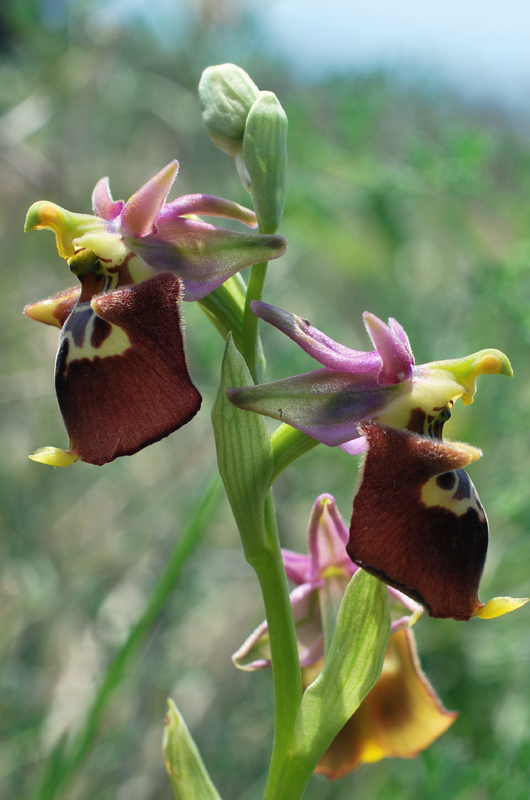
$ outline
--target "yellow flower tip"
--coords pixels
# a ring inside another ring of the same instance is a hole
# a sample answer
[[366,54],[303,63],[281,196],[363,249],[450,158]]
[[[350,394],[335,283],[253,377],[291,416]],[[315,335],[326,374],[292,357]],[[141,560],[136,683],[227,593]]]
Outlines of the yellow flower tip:
[[[476,391],[476,379],[481,375],[489,375],[498,374],[513,377],[513,371],[509,360],[505,354],[495,349],[485,349],[464,358],[445,363],[445,367],[453,374],[455,379],[463,387],[462,400],[463,404],[467,405],[473,402]],[[443,366],[445,362],[438,362]]]
[[476,376],[483,374],[498,374],[513,377],[513,370],[510,362],[505,354],[498,350],[492,349],[477,352],[476,372]]
[[75,235],[76,224],[72,214],[54,203],[47,201],[38,201],[31,206],[27,214],[24,229],[25,233],[32,230],[50,229],[55,233],[57,248],[61,257],[68,258],[74,255],[75,251],[72,240]]
[[484,604],[480,604],[474,611],[473,616],[483,619],[492,619],[498,617],[515,610],[525,605],[529,600],[529,598],[495,597]]
[[33,454],[28,456],[28,458],[39,463],[45,464],[56,467],[60,467],[69,466],[79,459],[76,454],[51,446],[45,446],[47,447],[40,448]]

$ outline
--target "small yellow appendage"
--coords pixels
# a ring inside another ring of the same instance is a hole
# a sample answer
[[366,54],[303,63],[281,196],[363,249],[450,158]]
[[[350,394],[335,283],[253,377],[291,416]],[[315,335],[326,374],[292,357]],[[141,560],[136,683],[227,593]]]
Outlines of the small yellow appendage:
[[33,454],[29,455],[28,458],[37,462],[57,467],[62,467],[71,465],[78,459],[77,455],[52,446],[45,446],[47,447],[40,448]]
[[476,609],[473,616],[485,619],[492,619],[503,615],[519,608],[526,604],[529,600],[529,598],[496,597],[490,600]]

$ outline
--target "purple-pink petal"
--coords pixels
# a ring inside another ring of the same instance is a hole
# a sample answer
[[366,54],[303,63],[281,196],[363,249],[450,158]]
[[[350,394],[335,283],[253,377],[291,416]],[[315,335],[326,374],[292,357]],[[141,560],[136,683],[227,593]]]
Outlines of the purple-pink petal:
[[333,495],[323,494],[318,497],[313,506],[308,528],[308,550],[311,557],[311,570],[310,579],[314,581],[320,578],[328,567],[339,567],[351,576],[355,570],[346,552],[346,547],[349,537],[349,533],[338,510]]
[[411,347],[409,338],[403,327],[401,325],[397,320],[393,318],[389,318],[388,325],[391,330],[398,338],[402,343],[409,353],[411,359],[413,365],[414,363],[414,358]]
[[359,436],[341,444],[337,446],[348,454],[351,455],[358,455],[363,453],[366,451],[367,447],[366,437],[359,435]]
[[[315,590],[323,585],[323,581],[317,584],[306,583],[296,587],[290,594],[292,608],[296,631],[299,659],[301,667],[308,666],[318,660],[323,654],[324,645],[318,597]],[[268,636],[268,626],[266,621],[258,626],[232,657],[233,663],[240,669],[251,671],[271,666],[270,651]]]
[[92,194],[92,207],[95,215],[108,221],[112,221],[118,217],[122,211],[124,205],[123,201],[114,201],[110,190],[109,177],[103,177],[97,183]]
[[200,300],[242,269],[252,265],[277,258],[285,252],[287,242],[281,236],[244,233],[218,228],[201,220],[193,220],[182,217],[172,218],[162,213],[156,220],[156,232],[140,237],[124,237],[125,244],[155,269],[175,271],[184,283],[184,301]]
[[338,446],[359,436],[358,423],[365,419],[371,419],[393,399],[400,387],[392,385],[382,387],[373,373],[349,373],[323,369],[270,383],[249,387],[227,389],[227,397],[237,407],[265,415],[286,423],[329,446]]
[[192,214],[197,215],[215,216],[239,221],[251,228],[257,228],[258,224],[255,212],[235,202],[222,198],[201,194],[190,194],[182,196],[171,202],[164,205],[159,215],[165,219],[174,219],[180,216]]
[[403,341],[402,336],[404,332],[400,325],[394,321],[395,325],[394,330],[377,317],[366,311],[363,316],[366,328],[380,357],[382,365],[378,375],[378,380],[381,385],[393,385],[411,378],[414,359],[409,345]]
[[121,214],[120,223],[121,233],[125,236],[139,238],[155,232],[156,228],[155,222],[163,206],[172,185],[178,172],[179,164],[177,160],[173,160],[138,190],[126,203]]
[[313,358],[326,367],[340,371],[361,373],[379,369],[381,365],[381,360],[377,351],[367,352],[353,350],[335,341],[310,324],[308,320],[274,306],[258,301],[252,301],[251,306],[252,310],[255,315],[273,325],[288,336]]
[[282,549],[282,558],[287,577],[290,581],[297,585],[307,582],[311,573],[311,559],[309,555],[299,553],[286,549]]
[[394,617],[397,612],[396,605],[402,606],[404,613],[392,620],[391,627],[391,634],[403,628],[410,627],[423,613],[423,606],[416,602],[414,600],[393,587],[387,586],[390,598],[391,608]]

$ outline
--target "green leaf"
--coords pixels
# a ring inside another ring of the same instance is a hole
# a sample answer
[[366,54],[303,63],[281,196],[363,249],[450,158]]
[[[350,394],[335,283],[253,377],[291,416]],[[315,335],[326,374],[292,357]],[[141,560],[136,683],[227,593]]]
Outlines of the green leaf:
[[218,393],[212,412],[212,416],[219,469],[235,519],[239,529],[246,557],[250,560],[255,555],[268,548],[264,516],[264,506],[273,467],[272,449],[264,421],[259,415],[238,409],[230,403],[226,396],[226,390],[231,387],[253,385],[252,378],[244,360],[234,344],[230,333],[226,343]]
[[163,751],[165,764],[173,791],[176,800],[221,800],[221,799],[207,772],[197,748],[191,736],[182,716],[171,699],[168,699],[168,712],[166,716],[163,741]]
[[251,194],[261,233],[275,233],[280,225],[284,204],[287,158],[287,117],[275,94],[271,92],[260,92],[248,114],[244,133],[242,157],[248,183],[247,187]]
[[335,631],[322,673],[306,690],[297,716],[295,736],[295,751],[315,764],[328,748],[337,734],[351,717],[377,680],[382,668],[390,627],[390,611],[387,585],[362,570],[358,570],[350,582],[342,602]]

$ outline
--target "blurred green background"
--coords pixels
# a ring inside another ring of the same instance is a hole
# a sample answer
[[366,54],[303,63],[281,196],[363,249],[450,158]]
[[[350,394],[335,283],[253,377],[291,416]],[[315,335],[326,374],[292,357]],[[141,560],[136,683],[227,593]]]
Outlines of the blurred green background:
[[[447,434],[482,447],[485,457],[470,470],[491,521],[491,545],[480,595],[529,595],[530,286],[530,140],[523,122],[492,107],[471,108],[447,90],[419,80],[405,83],[383,73],[345,76],[302,85],[260,48],[259,31],[227,4],[197,3],[185,36],[170,43],[131,11],[126,23],[104,14],[105,3],[10,1],[0,11],[1,372],[1,587],[0,797],[29,798],[37,785],[47,753],[63,732],[77,729],[104,669],[126,636],[216,465],[209,418],[224,344],[196,305],[185,306],[189,366],[205,402],[192,425],[141,453],[100,468],[81,464],[59,471],[30,462],[26,455],[43,444],[67,445],[52,386],[57,333],[22,316],[22,306],[74,284],[48,233],[21,234],[26,210],[33,201],[46,198],[74,211],[89,212],[91,190],[99,178],[109,174],[115,198],[125,198],[174,157],[182,163],[174,196],[198,191],[248,202],[231,160],[214,148],[202,129],[195,87],[204,67],[231,59],[247,70],[260,87],[276,91],[290,119],[288,192],[282,232],[291,242],[286,257],[271,265],[264,299],[299,313],[351,348],[369,348],[361,317],[363,310],[397,318],[409,333],[418,362],[462,356],[484,347],[499,347],[511,357],[516,378],[482,377],[474,406],[456,409]],[[224,800],[258,800],[271,744],[271,682],[269,673],[235,673],[229,657],[263,616],[257,583],[243,559],[227,503],[221,500],[202,545],[185,568],[180,584],[112,702],[89,758],[63,796],[73,800],[170,800],[160,749],[166,698],[171,695],[180,707]],[[424,669],[447,707],[461,712],[450,731],[415,761],[388,760],[359,770],[336,784],[314,777],[306,793],[307,800],[406,800],[528,800],[530,753],[529,612],[525,609],[498,620],[461,623],[424,618],[415,628]],[[333,492],[348,519],[359,460],[323,445],[304,457],[277,482],[276,499],[283,546],[304,550],[308,515],[318,493]],[[314,362],[275,330],[263,330],[269,380],[312,369]]]

